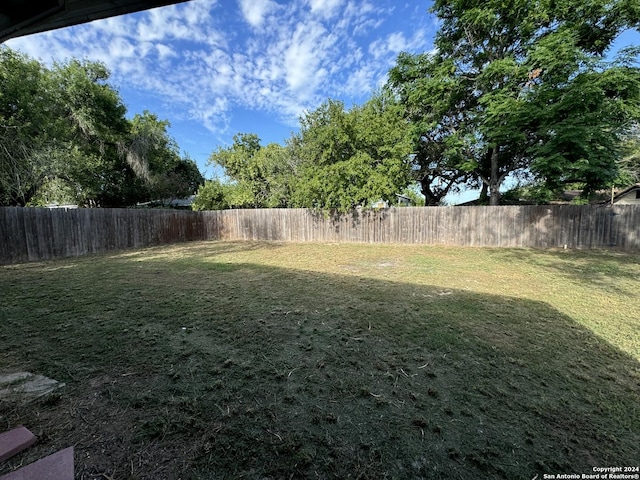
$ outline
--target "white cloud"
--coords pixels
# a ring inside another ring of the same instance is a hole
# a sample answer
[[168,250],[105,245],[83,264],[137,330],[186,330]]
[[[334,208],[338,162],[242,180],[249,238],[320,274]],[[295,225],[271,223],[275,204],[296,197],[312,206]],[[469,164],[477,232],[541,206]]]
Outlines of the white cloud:
[[344,91],[351,96],[356,97],[371,92],[376,86],[376,77],[380,74],[374,66],[370,65],[366,65],[348,74],[345,84]]
[[306,25],[302,24],[297,27],[285,52],[286,82],[293,91],[309,90],[321,80],[323,70],[320,66],[324,52],[323,47],[327,46],[326,38],[329,38],[326,31],[321,25],[317,24]]
[[406,42],[402,33],[394,33],[385,38],[376,40],[369,45],[369,53],[376,59],[383,57],[391,53],[398,53],[404,50]]
[[155,47],[158,53],[160,60],[167,60],[171,58],[174,58],[178,56],[174,49],[169,46],[163,44],[159,44],[155,46]]
[[309,4],[312,13],[318,14],[326,18],[330,18],[336,14],[339,7],[343,4],[343,0],[309,0]]
[[423,46],[425,42],[424,36],[422,32],[416,32],[412,38],[407,39],[402,32],[395,32],[388,35],[387,37],[378,39],[372,42],[369,46],[369,53],[376,59],[391,56],[395,56],[403,51],[411,51]]
[[253,27],[259,27],[262,25],[266,15],[275,7],[275,4],[269,0],[239,0],[241,10],[245,20]]
[[277,3],[271,0],[227,0],[224,5],[216,0],[194,0],[185,3],[12,40],[7,44],[47,63],[76,57],[102,61],[111,69],[114,86],[143,93],[146,98],[155,99],[166,111],[157,113],[163,117],[178,119],[195,119],[214,133],[227,132],[234,108],[260,110],[289,125],[295,125],[300,114],[314,108],[327,98],[344,98],[347,104],[365,99],[382,81],[400,51],[424,51],[428,47],[424,28],[408,29],[404,17],[395,28],[388,25],[395,5],[394,0],[298,0]]
[[353,30],[353,34],[355,37],[362,36],[366,35],[375,30],[379,28],[385,21],[381,18],[376,19],[364,19],[354,25]]
[[130,42],[126,39],[119,37],[113,40],[108,46],[109,56],[112,58],[129,58],[135,56],[137,48]]

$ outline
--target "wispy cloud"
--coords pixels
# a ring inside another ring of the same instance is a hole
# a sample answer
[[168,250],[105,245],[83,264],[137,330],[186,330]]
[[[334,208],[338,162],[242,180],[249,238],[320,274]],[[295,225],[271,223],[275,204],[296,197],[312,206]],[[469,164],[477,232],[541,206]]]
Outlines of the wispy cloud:
[[364,100],[383,80],[400,50],[423,51],[431,48],[427,32],[417,26],[414,32],[408,32],[405,17],[400,23],[394,15],[395,0],[301,0],[279,3],[274,0],[193,0],[186,3],[12,40],[7,44],[47,63],[77,57],[104,62],[112,72],[112,82],[161,100],[171,118],[195,119],[214,133],[227,132],[234,107],[265,111],[277,121],[292,125],[303,111],[314,107],[328,97],[356,101]]
[[328,19],[337,14],[339,8],[344,2],[344,0],[309,0],[309,4],[312,12],[313,13],[319,14]]
[[239,0],[240,7],[245,20],[253,27],[260,27],[263,23],[267,14],[274,10],[277,6],[277,4],[269,0]]

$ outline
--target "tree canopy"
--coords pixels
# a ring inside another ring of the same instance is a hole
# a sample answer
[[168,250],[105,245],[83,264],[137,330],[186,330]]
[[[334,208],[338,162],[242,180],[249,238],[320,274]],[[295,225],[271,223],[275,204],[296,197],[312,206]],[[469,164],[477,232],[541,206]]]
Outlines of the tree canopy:
[[329,100],[300,118],[300,132],[292,135],[285,146],[273,143],[262,147],[259,137],[254,134],[237,134],[231,147],[217,149],[210,155],[209,163],[223,168],[228,182],[210,181],[199,192],[196,208],[231,208],[300,207],[343,211],[382,200],[394,203],[396,194],[401,193],[409,182],[409,168],[408,156],[410,149],[402,107],[396,104],[391,98],[380,95],[373,98],[363,105],[347,110],[342,102]]
[[0,205],[39,205],[53,202],[77,204],[87,206],[120,207],[155,199],[186,196],[195,192],[203,180],[194,162],[187,158],[181,158],[176,143],[167,133],[169,123],[148,112],[136,115],[130,120],[126,118],[126,109],[117,91],[108,84],[109,72],[102,63],[76,60],[55,64],[51,68],[3,46],[0,50]]
[[198,195],[200,199],[197,205],[200,210],[206,205],[217,205],[223,208],[264,208],[287,207],[290,203],[290,192],[293,179],[294,169],[288,149],[274,142],[262,147],[260,138],[256,134],[245,133],[234,135],[232,145],[226,148],[220,147],[210,154],[208,164],[220,167],[224,170],[227,182],[223,184],[217,179],[201,189]]
[[177,144],[168,134],[169,122],[147,111],[129,118],[119,93],[108,84],[109,70],[99,62],[73,60],[49,67],[6,48],[0,48],[0,205],[36,205],[58,200],[92,206],[125,206],[149,200],[186,196],[199,190],[195,208],[247,208],[302,207],[343,211],[369,206],[381,200],[395,205],[397,194],[413,191],[416,181],[427,205],[440,205],[446,195],[470,187],[481,188],[480,200],[497,206],[507,177],[529,183],[529,193],[547,199],[567,185],[580,185],[585,194],[638,179],[638,126],[640,122],[640,46],[623,49],[612,58],[612,44],[625,29],[640,29],[640,4],[635,0],[434,0],[431,11],[439,20],[434,50],[422,54],[400,53],[384,88],[363,104],[346,108],[342,101],[329,99],[300,117],[300,129],[283,144],[262,144],[258,134],[238,133],[230,146],[217,148],[209,157],[209,164],[223,169],[223,178],[205,183],[194,161],[181,157]]
[[621,139],[640,116],[640,72],[633,64],[639,49],[624,50],[614,62],[606,62],[602,57],[623,29],[640,27],[640,8],[637,3],[625,0],[532,0],[437,0],[431,10],[441,21],[433,52],[415,55],[402,53],[389,74],[388,88],[398,96],[412,125],[415,169],[429,203],[435,203],[453,188],[463,185],[482,185],[484,195],[490,194],[491,204],[499,204],[501,186],[508,175],[532,175],[552,190],[566,183],[581,182],[587,192],[610,184],[617,176],[616,161],[620,156]]
[[293,194],[293,203],[299,207],[333,209],[343,211],[360,206],[366,207],[380,200],[395,203],[396,197],[409,183],[410,168],[408,158],[410,147],[405,122],[401,114],[403,109],[389,97],[381,94],[375,96],[363,105],[346,110],[342,102],[329,100],[301,118],[300,133],[294,136],[291,143],[296,157],[302,159],[300,173]]
[[47,176],[50,170],[47,160],[50,138],[56,136],[53,128],[49,128],[54,118],[46,106],[52,103],[51,93],[47,85],[47,80],[45,70],[40,63],[22,56],[11,50],[2,47],[0,51],[0,205],[25,203],[37,192],[37,187]]

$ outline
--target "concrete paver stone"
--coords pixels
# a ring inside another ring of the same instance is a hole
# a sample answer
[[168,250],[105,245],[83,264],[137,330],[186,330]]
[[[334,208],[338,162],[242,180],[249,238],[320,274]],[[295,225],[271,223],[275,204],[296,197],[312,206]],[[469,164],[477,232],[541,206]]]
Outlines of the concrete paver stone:
[[0,462],[5,460],[34,444],[38,438],[26,428],[21,426],[0,434]]
[[74,447],[68,447],[19,469],[0,477],[0,480],[74,480]]

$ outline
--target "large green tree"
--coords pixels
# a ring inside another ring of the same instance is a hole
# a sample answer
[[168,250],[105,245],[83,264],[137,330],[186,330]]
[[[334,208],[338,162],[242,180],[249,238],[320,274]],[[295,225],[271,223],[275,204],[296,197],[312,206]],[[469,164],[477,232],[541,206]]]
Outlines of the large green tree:
[[208,163],[223,168],[225,176],[224,182],[217,180],[208,182],[199,190],[195,209],[297,207],[344,211],[360,206],[368,206],[381,199],[396,204],[396,194],[401,193],[411,181],[409,155],[411,151],[406,121],[402,114],[403,108],[387,95],[379,94],[363,105],[347,110],[342,102],[329,100],[300,118],[300,132],[293,135],[284,146],[273,143],[262,147],[259,137],[254,134],[237,134],[231,146],[219,148],[211,154]]
[[[209,164],[223,168],[226,179],[226,186],[222,189],[220,182],[215,182],[200,191],[199,196],[213,195],[216,199],[222,193],[226,199],[221,203],[214,199],[212,204],[240,208],[272,208],[289,206],[292,184],[295,174],[295,166],[288,148],[275,143],[262,146],[260,138],[255,134],[244,133],[233,136],[233,144],[229,147],[220,147],[209,156]],[[199,203],[208,205],[202,197]]]
[[188,195],[195,192],[203,180],[192,160],[180,158],[177,146],[167,133],[168,124],[147,111],[131,120],[126,118],[126,109],[117,91],[108,84],[109,72],[102,63],[74,60],[47,68],[40,63],[7,48],[0,48],[0,205],[35,205],[53,202],[71,202],[87,206],[119,207],[131,205],[142,201]]
[[193,160],[181,157],[177,143],[168,133],[169,121],[160,119],[154,114],[145,110],[142,114],[136,114],[130,123],[129,131],[118,144],[120,154],[126,158],[126,162],[134,171],[137,177],[142,180],[144,185],[138,189],[140,194],[157,201],[169,200],[177,198],[183,198],[196,193],[198,188],[205,182]]
[[447,194],[456,192],[464,185],[473,183],[474,178],[472,174],[474,167],[466,162],[475,157],[472,148],[474,109],[468,109],[468,104],[466,79],[451,74],[456,69],[452,61],[446,61],[433,54],[422,54],[414,55],[403,53],[398,58],[395,66],[389,73],[389,81],[388,86],[398,97],[405,110],[404,114],[409,122],[407,127],[412,139],[412,175],[419,184],[427,206],[437,206]]
[[227,185],[218,179],[213,180],[208,180],[198,189],[196,197],[192,205],[192,209],[196,211],[215,210],[221,210],[231,208],[229,201],[229,194],[227,189]]
[[51,137],[55,138],[55,133],[48,127],[52,124],[54,116],[49,107],[52,102],[51,93],[46,76],[46,71],[41,64],[7,48],[0,48],[0,205],[24,205],[31,199],[51,171],[48,158],[51,151]]
[[413,126],[415,160],[425,196],[437,199],[457,185],[473,182],[483,186],[483,194],[489,194],[491,204],[499,204],[501,186],[508,175],[532,174],[551,188],[559,188],[563,183],[580,181],[588,192],[608,184],[617,176],[616,165],[621,137],[639,115],[640,76],[632,61],[637,51],[625,51],[616,62],[605,63],[603,57],[620,31],[640,26],[640,6],[633,0],[436,0],[431,10],[441,20],[433,53],[417,55],[401,54],[390,73],[388,86],[400,99]]
[[329,100],[316,109],[302,117],[300,133],[293,137],[290,143],[294,158],[300,158],[300,167],[293,193],[293,205],[302,207],[339,210],[344,211],[360,206],[366,207],[380,200],[395,204],[397,194],[404,190],[410,181],[410,167],[409,162],[410,144],[402,109],[391,97],[379,93],[363,105],[346,110],[342,102]]
[[125,145],[131,129],[130,123],[126,118],[126,108],[117,91],[108,84],[109,72],[105,65],[98,62],[74,60],[55,64],[48,73],[54,97],[50,108],[55,111],[60,134],[56,147],[61,161],[55,165],[54,178],[67,183],[77,194],[76,202],[83,205],[116,207],[125,206],[145,199],[144,189],[145,185],[144,178],[136,173],[130,164]]

